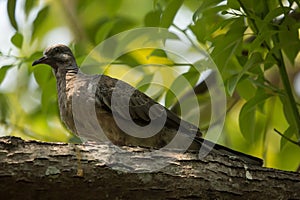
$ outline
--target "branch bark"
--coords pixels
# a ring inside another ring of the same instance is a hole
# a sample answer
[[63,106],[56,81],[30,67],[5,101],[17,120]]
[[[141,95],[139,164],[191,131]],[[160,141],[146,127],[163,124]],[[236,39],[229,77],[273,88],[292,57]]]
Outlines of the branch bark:
[[[237,158],[211,153],[204,158],[199,159],[197,153],[189,152],[185,154],[165,151],[158,156],[150,157],[141,156],[141,152],[150,151],[149,149],[123,147],[126,151],[118,154],[118,148],[108,144],[93,144],[73,145],[62,143],[49,143],[33,141],[26,141],[13,137],[1,137],[0,142],[0,193],[1,199],[129,199],[238,199],[300,199],[300,174],[296,173],[283,171],[247,164]],[[169,158],[171,158],[167,166],[153,173],[152,168]]]

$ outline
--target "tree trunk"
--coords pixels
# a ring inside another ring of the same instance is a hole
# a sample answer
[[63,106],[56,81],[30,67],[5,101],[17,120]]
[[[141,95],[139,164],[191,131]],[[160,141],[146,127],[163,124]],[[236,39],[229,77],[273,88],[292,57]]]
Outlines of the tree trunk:
[[[300,174],[271,169],[249,164],[233,157],[211,153],[203,158],[198,158],[197,152],[180,153],[166,150],[158,155],[145,156],[144,152],[152,152],[148,149],[124,147],[122,153],[116,146],[105,144],[93,144],[73,145],[62,143],[49,143],[33,141],[26,141],[13,137],[1,137],[0,142],[0,199],[300,199]],[[157,171],[152,171],[162,165],[167,165]]]

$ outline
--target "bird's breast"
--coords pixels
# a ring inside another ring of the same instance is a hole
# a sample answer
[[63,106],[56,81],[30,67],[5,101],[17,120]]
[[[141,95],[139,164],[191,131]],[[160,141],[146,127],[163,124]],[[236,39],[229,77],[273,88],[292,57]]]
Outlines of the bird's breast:
[[97,119],[95,107],[95,99],[96,87],[93,83],[89,77],[83,76],[77,76],[76,78],[70,79],[66,81],[66,90],[65,97],[66,103],[61,112],[61,117],[64,122],[69,129],[76,134],[81,136],[85,135],[92,135],[99,131],[100,127]]

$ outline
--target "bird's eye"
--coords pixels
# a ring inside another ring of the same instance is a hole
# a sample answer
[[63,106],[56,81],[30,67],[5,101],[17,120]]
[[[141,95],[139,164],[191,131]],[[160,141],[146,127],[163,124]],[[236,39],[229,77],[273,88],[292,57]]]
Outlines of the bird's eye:
[[52,53],[50,54],[54,54],[52,55],[57,54],[59,53],[59,48],[54,48],[53,50],[52,48]]

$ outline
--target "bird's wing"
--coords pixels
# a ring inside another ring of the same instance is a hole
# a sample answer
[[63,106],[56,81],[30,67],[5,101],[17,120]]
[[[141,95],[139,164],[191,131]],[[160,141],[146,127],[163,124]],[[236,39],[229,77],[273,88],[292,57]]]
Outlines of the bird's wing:
[[[210,141],[201,138],[202,135],[199,129],[195,126],[181,119],[175,114],[163,106],[154,101],[153,99],[141,92],[137,90],[125,82],[102,75],[105,80],[101,80],[101,82],[97,92],[96,91],[97,98],[101,100],[102,105],[100,106],[105,106],[109,112],[114,112],[124,119],[129,119],[129,117],[139,124],[143,125],[148,124],[150,120],[160,119],[165,110],[167,117],[166,125],[170,128],[178,129],[180,125],[180,127],[186,130],[185,133],[189,136],[193,137],[194,141],[201,145],[205,149],[218,153],[225,154],[231,156],[236,156],[250,164],[262,165],[262,160],[258,158],[230,149],[221,145],[216,144]],[[129,101],[129,115],[124,108],[128,105]],[[196,130],[197,135],[190,135],[191,132],[195,133]],[[151,117],[150,119],[149,112],[151,107]],[[112,101],[113,98],[115,98],[116,102]]]
[[202,136],[200,130],[195,126],[189,123],[184,121],[171,111],[155,101],[151,98],[133,87],[125,82],[106,76],[102,75],[98,90],[96,93],[101,101],[110,111],[117,114],[121,117],[125,119],[131,119],[137,123],[141,125],[146,125],[152,120],[160,120],[166,117],[166,126],[170,128],[178,129],[180,125],[184,129],[186,129],[188,133],[190,130],[198,132],[198,136]]

